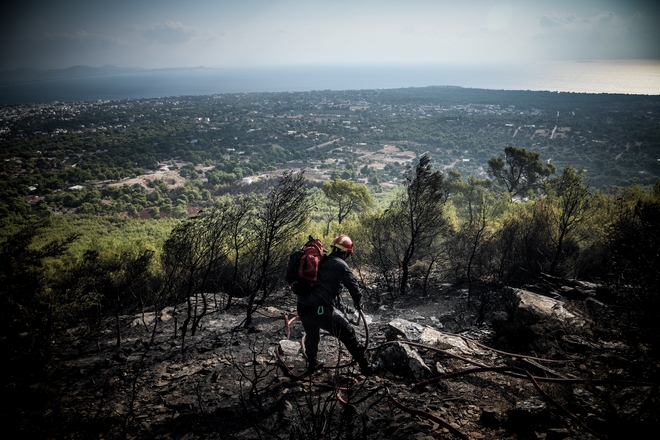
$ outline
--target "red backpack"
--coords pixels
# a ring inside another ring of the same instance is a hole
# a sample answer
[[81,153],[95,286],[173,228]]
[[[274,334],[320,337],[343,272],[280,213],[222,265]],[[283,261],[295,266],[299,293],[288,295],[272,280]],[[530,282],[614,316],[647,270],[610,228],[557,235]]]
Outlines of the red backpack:
[[320,265],[322,261],[324,253],[325,252],[321,241],[310,236],[308,242],[299,249],[294,250],[290,256],[287,272],[285,279],[290,285],[293,291],[298,295],[311,293],[318,279]]

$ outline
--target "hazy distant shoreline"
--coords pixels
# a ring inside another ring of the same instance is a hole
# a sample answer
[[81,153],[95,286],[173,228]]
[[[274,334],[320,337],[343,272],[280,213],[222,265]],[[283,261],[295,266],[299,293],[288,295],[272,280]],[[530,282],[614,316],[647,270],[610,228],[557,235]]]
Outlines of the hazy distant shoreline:
[[340,90],[383,89],[434,86],[455,86],[480,89],[550,91],[564,92],[660,95],[660,60],[626,60],[622,61],[560,62],[543,62],[521,65],[421,66],[316,66],[235,68],[217,69],[200,67],[194,68],[154,69],[76,66],[68,69],[41,71],[30,69],[0,72],[0,104],[4,105],[62,101],[118,100],[132,98],[153,98],[171,96],[261,92],[297,92],[315,90]]
[[54,80],[84,78],[98,76],[108,76],[125,74],[166,72],[203,70],[207,68],[201,66],[190,68],[175,68],[147,69],[136,67],[119,67],[106,65],[98,68],[86,66],[74,66],[64,69],[56,69],[42,70],[29,68],[0,71],[0,86],[12,85]]

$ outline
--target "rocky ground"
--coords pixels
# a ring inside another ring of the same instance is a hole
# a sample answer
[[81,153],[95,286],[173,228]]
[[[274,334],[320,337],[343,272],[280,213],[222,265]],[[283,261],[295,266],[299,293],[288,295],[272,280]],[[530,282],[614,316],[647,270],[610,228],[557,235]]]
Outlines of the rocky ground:
[[[50,397],[21,409],[14,426],[19,436],[35,438],[278,439],[420,439],[457,438],[484,439],[649,438],[649,430],[657,430],[660,408],[657,373],[659,368],[647,345],[626,335],[617,323],[615,310],[601,301],[598,287],[587,283],[564,283],[550,279],[540,285],[483,293],[480,304],[490,304],[486,324],[471,326],[479,309],[467,307],[466,291],[449,286],[439,286],[431,296],[403,298],[383,304],[368,303],[366,310],[369,333],[369,356],[377,367],[374,376],[362,377],[346,351],[329,335],[322,336],[321,351],[326,367],[310,376],[302,376],[306,365],[299,344],[303,334],[299,321],[285,322],[295,316],[295,298],[289,293],[263,305],[249,330],[241,327],[245,309],[238,302],[228,311],[217,310],[203,318],[201,330],[186,338],[184,351],[180,333],[174,327],[182,321],[170,307],[160,313],[152,344],[154,313],[125,317],[120,349],[112,329],[95,343],[63,356],[53,382],[32,385],[34,395]],[[363,339],[367,336],[363,325],[356,327]],[[425,384],[421,381],[441,377]]]

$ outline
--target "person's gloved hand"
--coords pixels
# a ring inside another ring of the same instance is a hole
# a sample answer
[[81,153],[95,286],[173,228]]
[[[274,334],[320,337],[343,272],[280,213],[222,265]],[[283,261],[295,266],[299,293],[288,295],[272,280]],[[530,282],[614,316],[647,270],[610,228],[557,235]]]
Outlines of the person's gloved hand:
[[354,302],[354,307],[356,310],[357,311],[362,311],[364,310],[361,302]]

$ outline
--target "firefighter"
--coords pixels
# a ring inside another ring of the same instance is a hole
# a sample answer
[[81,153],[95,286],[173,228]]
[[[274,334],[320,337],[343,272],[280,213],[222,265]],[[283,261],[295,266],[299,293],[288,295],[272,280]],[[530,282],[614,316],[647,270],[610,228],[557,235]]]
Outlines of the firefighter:
[[308,372],[312,372],[321,367],[324,362],[317,359],[320,336],[320,329],[324,329],[343,343],[359,366],[362,374],[367,375],[372,374],[372,369],[365,355],[365,348],[358,342],[354,328],[344,316],[335,311],[334,304],[337,304],[342,285],[349,291],[356,309],[362,310],[362,295],[355,277],[345,260],[355,251],[351,238],[346,235],[340,235],[334,239],[331,248],[331,253],[323,258],[319,271],[319,278],[311,294],[298,296],[297,310],[306,334],[305,341],[305,350],[308,362]]

